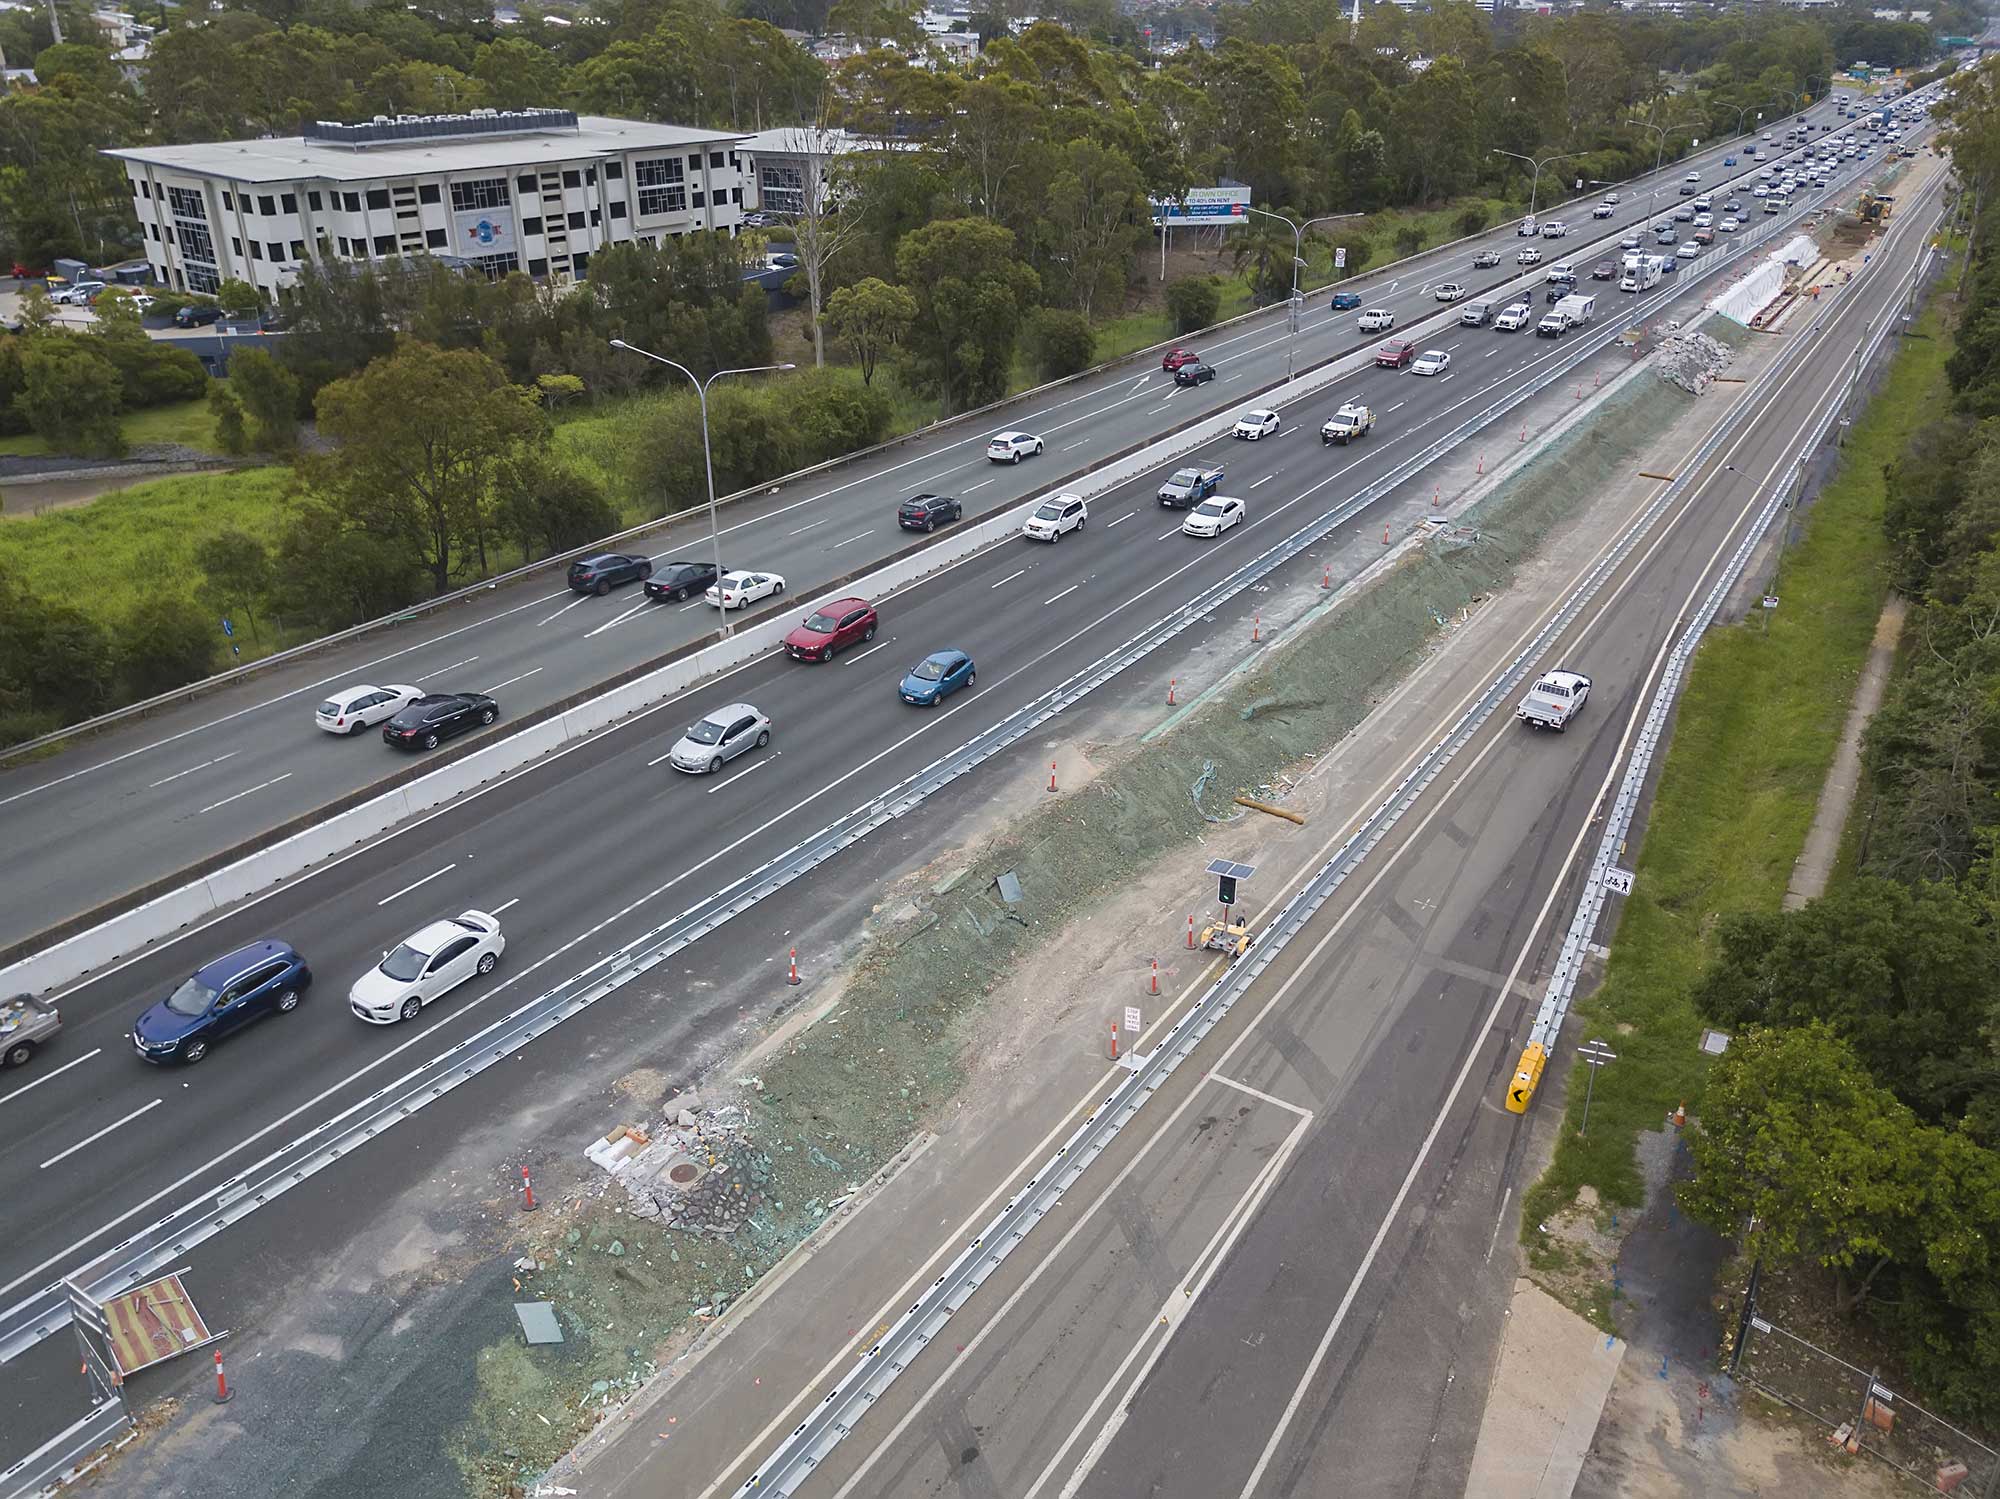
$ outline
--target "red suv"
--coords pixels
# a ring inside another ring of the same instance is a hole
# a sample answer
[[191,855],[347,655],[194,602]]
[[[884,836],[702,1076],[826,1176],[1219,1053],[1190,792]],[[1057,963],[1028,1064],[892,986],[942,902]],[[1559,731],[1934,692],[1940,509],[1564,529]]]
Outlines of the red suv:
[[1198,362],[1201,358],[1197,352],[1180,347],[1176,347],[1169,350],[1163,357],[1161,363],[1162,371],[1171,373],[1178,371],[1182,366]]
[[1415,356],[1416,346],[1414,342],[1406,340],[1391,340],[1379,346],[1375,359],[1376,365],[1382,367],[1399,368],[1410,364]]
[[819,608],[784,639],[784,649],[793,658],[806,661],[829,661],[838,649],[873,638],[879,623],[876,609],[863,598],[848,598],[828,602]]

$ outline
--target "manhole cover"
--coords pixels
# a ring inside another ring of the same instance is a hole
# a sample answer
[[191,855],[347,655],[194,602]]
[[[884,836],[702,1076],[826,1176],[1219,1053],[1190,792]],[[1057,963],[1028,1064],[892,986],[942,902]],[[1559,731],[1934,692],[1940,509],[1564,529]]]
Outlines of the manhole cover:
[[669,1180],[678,1186],[687,1186],[696,1181],[701,1174],[698,1166],[690,1161],[682,1161],[674,1164],[668,1171]]

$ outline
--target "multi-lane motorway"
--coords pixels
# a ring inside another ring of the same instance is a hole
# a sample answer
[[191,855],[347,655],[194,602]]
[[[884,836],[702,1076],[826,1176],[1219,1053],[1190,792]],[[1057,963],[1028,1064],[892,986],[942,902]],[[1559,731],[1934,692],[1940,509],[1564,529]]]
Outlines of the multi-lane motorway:
[[[704,604],[651,605],[633,588],[601,598],[568,595],[548,572],[439,614],[314,654],[89,739],[50,759],[0,771],[0,824],[15,855],[0,874],[0,944],[18,943],[361,790],[405,765],[372,734],[340,741],[313,728],[311,712],[326,690],[358,681],[409,682],[434,690],[490,690],[514,716],[554,703],[697,639],[716,625]],[[975,515],[1027,497],[1205,415],[1252,403],[1251,394],[1283,378],[1289,338],[1280,312],[1186,341],[1219,368],[1216,383],[1178,390],[1155,363],[1120,366],[1014,405],[988,423],[959,424],[730,507],[724,516],[723,561],[781,572],[797,598],[907,546],[893,514],[900,499],[924,490],[958,494]],[[1424,347],[1458,345],[1448,379],[1369,384],[1381,415],[1371,451],[1389,450],[1464,398],[1544,356],[1530,337],[1458,329],[1424,337]],[[1571,223],[1570,238],[1535,242],[1549,261],[1576,260],[1582,271],[1614,251],[1618,237],[1682,204],[1673,187],[1684,171],[1700,171],[1705,191],[1748,182],[1758,164],[1721,167],[1742,140],[1709,149],[1628,187],[1613,218],[1593,221],[1587,202],[1543,212]],[[1475,296],[1518,275],[1511,222],[1474,242],[1403,261],[1351,283],[1370,307],[1389,307],[1405,325],[1440,311],[1432,289],[1446,279],[1466,283]],[[1335,313],[1317,297],[1296,340],[1301,368],[1376,341],[1357,332],[1355,312]],[[987,436],[1005,426],[1042,435],[1048,450],[1016,467],[990,465],[983,455]],[[707,555],[706,518],[692,516],[643,541],[653,556]],[[1471,257],[1482,246],[1501,250],[1501,267],[1474,271]],[[1233,452],[1232,484],[1266,476]],[[1585,283],[1607,300],[1619,298],[1611,283]],[[1306,443],[1296,415],[1284,444]],[[1833,117],[1824,103],[1810,112],[1815,125]],[[1836,191],[1854,176],[1851,163],[1836,175]],[[979,614],[1010,607],[995,596]]]
[[[755,1471],[770,1490],[819,1496],[972,1493],[1043,1499],[1463,1492],[1512,1265],[1502,1238],[1524,1182],[1529,1121],[1498,1106],[1602,815],[1671,641],[1717,580],[1780,476],[1838,406],[1854,359],[1900,317],[1908,270],[1936,221],[1937,195],[1922,189],[1876,248],[1872,265],[1815,327],[1799,329],[1800,357],[1752,395],[1751,418],[1725,434],[1535,664],[1585,669],[1597,684],[1583,716],[1561,737],[1531,733],[1502,711],[1476,730],[1439,777],[1211,1033],[1040,1221],[795,1490],[771,1437],[819,1410],[826,1386],[787,1384],[792,1406],[747,1386],[754,1367],[697,1367],[673,1398],[746,1442],[741,1459],[690,1469],[695,1450],[633,1430],[579,1488],[590,1499],[658,1492],[733,1494]],[[1448,661],[1388,739],[1373,738],[1349,814],[1372,808],[1562,605],[1563,584]],[[867,1315],[879,1293],[810,1282],[797,1293]],[[827,1329],[831,1372],[842,1373],[886,1327],[855,1339]],[[1568,575],[1578,584],[1621,537],[1572,547]],[[1045,1148],[992,1188],[998,1201],[1044,1165]],[[920,1287],[964,1245],[958,1238],[910,1275]],[[1326,847],[1297,855],[1313,867],[1354,825],[1338,818]],[[810,1368],[828,1351],[803,1341],[785,1353]],[[1072,1122],[1110,1090],[1087,1091]],[[885,1287],[886,1319],[903,1305]]]

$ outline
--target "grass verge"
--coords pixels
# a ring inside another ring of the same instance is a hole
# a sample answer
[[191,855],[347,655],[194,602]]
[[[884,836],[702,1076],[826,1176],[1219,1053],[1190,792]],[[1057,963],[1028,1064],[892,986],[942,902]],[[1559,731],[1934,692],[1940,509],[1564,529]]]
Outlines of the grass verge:
[[[121,418],[121,429],[128,447],[150,444],[172,443],[207,453],[220,455],[221,450],[216,440],[213,416],[205,400],[197,399],[127,412]],[[31,457],[53,456],[40,436],[28,432],[0,438],[0,455]]]
[[1541,1248],[1539,1226],[1591,1187],[1603,1205],[1638,1206],[1644,1191],[1635,1147],[1640,1130],[1657,1129],[1679,1101],[1698,1112],[1706,1062],[1696,1047],[1702,1026],[1688,995],[1708,960],[1711,933],[1723,913],[1777,910],[1810,825],[1887,591],[1883,466],[1899,452],[1905,436],[1945,396],[1944,365],[1952,347],[1934,307],[1898,354],[1883,387],[1851,431],[1842,468],[1806,515],[1804,535],[1785,559],[1781,609],[1747,622],[1710,631],[1690,670],[1608,963],[1597,991],[1577,1003],[1572,1036],[1604,1037],[1616,1051],[1618,1062],[1600,1070],[1592,1097],[1589,1138],[1578,1138],[1584,1090],[1571,1089],[1553,1162],[1524,1198],[1521,1234],[1533,1257]]

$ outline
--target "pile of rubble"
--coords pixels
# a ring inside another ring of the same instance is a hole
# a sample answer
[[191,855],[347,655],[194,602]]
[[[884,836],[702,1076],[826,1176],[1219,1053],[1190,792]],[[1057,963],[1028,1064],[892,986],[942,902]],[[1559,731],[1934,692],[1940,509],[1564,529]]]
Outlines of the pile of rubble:
[[1725,345],[1697,331],[1685,329],[1674,332],[1659,345],[1653,366],[1660,377],[1693,394],[1700,394],[1731,360],[1731,352]]

